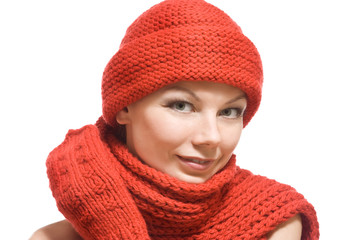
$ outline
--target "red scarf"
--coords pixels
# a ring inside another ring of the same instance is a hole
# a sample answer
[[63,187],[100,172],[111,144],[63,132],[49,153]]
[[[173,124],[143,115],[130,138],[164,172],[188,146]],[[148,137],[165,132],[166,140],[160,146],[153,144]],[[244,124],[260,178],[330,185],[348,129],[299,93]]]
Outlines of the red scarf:
[[50,153],[47,161],[48,173],[51,188],[59,209],[84,239],[245,239],[266,239],[266,235],[277,226],[297,214],[301,214],[303,227],[302,239],[319,239],[318,224],[314,208],[303,197],[292,188],[261,176],[257,176],[236,166],[234,155],[224,168],[203,184],[195,184],[183,182],[158,171],[144,164],[127,151],[126,147],[101,120],[96,125],[89,125],[77,130],[70,130],[64,142]]

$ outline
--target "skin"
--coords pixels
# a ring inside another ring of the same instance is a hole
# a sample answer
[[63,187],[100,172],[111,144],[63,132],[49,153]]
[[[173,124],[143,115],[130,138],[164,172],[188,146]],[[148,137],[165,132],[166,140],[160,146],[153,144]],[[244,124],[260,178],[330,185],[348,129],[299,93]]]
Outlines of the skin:
[[301,216],[298,214],[293,217],[287,221],[279,225],[274,231],[270,232],[268,236],[268,240],[299,240],[301,239],[302,231],[302,225]]
[[[146,164],[180,180],[192,183],[203,183],[224,167],[229,160],[239,140],[243,126],[243,116],[246,106],[246,96],[240,89],[224,84],[204,82],[180,82],[168,86],[153,93],[119,111],[117,115],[117,122],[126,126],[126,139],[129,150]],[[81,239],[68,221],[64,220],[39,229],[29,240]],[[301,240],[302,227],[300,214],[281,224],[267,236],[269,240]]]
[[67,220],[62,220],[64,221],[57,222],[46,226],[38,230],[31,236],[29,240],[65,240],[63,239],[72,240],[82,240],[82,239]]
[[[129,150],[146,164],[156,169],[185,182],[196,183],[203,183],[224,167],[231,157],[240,137],[243,126],[243,113],[246,107],[246,100],[245,93],[237,88],[224,84],[205,82],[179,82],[161,89],[128,106],[117,114],[117,123],[126,125],[127,143]],[[200,162],[192,162],[193,158]]]

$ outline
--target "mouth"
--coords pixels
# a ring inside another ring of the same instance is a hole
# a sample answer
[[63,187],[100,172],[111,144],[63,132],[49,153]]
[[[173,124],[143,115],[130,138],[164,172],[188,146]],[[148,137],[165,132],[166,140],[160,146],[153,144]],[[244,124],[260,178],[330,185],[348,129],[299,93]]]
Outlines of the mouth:
[[180,161],[184,166],[193,170],[200,171],[204,171],[210,168],[210,167],[214,161],[213,159],[203,159],[195,157],[189,157],[181,156],[177,155],[177,156]]

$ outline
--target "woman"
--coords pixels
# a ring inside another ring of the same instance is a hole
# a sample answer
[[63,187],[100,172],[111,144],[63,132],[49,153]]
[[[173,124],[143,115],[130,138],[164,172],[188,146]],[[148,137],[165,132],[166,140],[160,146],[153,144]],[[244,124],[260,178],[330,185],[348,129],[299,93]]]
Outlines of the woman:
[[104,72],[102,85],[103,115],[95,125],[88,125],[78,130],[69,131],[64,142],[50,153],[47,162],[50,185],[59,209],[67,220],[46,227],[36,232],[31,239],[234,239],[319,239],[318,224],[314,208],[298,193],[291,187],[251,173],[236,166],[233,152],[239,140],[242,130],[249,122],[259,107],[263,77],[260,57],[254,45],[243,34],[239,26],[220,10],[202,0],[166,0],[145,12],[129,27],[118,51],[109,62]]

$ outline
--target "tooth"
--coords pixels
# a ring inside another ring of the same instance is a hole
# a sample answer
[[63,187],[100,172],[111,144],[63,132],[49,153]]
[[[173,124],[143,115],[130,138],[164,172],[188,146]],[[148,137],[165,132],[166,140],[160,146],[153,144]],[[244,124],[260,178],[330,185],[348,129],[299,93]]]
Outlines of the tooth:
[[199,160],[193,159],[190,160],[192,161],[199,164],[203,163],[204,162]]

